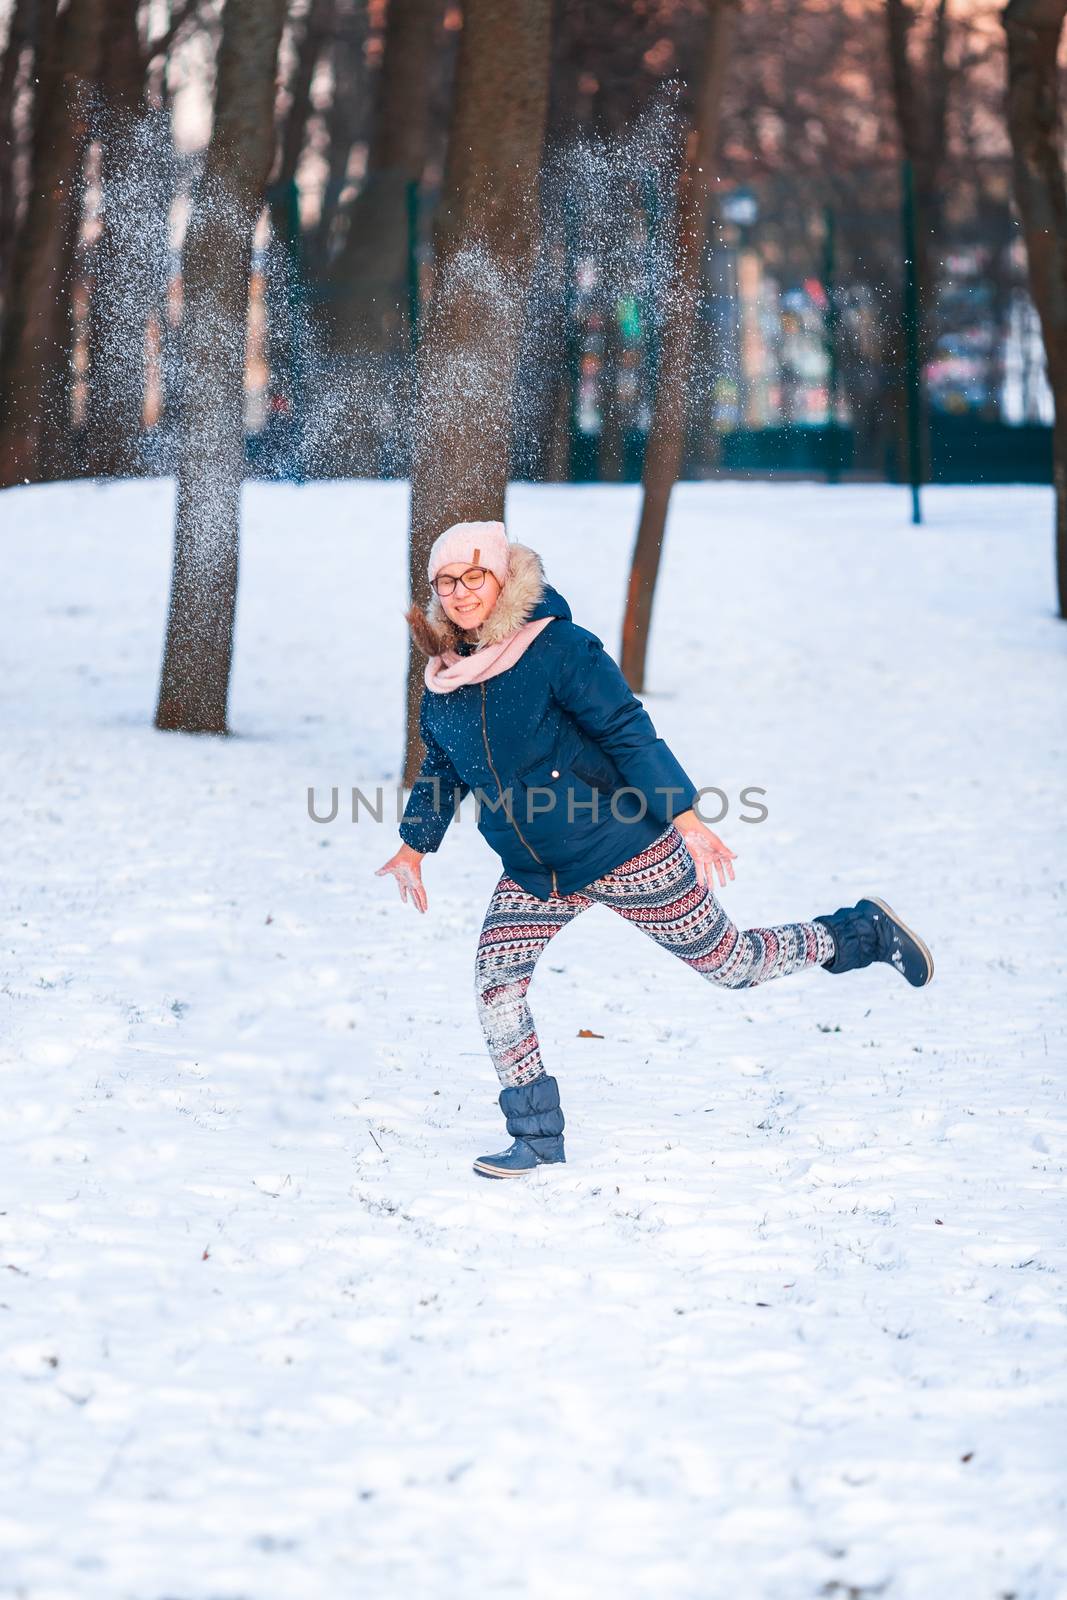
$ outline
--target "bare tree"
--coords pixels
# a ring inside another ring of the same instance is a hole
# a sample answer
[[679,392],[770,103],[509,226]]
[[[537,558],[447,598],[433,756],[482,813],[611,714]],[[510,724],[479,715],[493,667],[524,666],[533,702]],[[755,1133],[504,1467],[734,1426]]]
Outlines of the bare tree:
[[16,160],[20,139],[20,130],[16,124],[16,100],[25,59],[35,53],[39,14],[37,0],[14,0],[0,69],[0,300],[7,306],[18,205],[16,185]]
[[408,184],[420,182],[427,155],[429,128],[427,84],[431,58],[442,13],[441,0],[389,0],[364,183],[350,213],[346,237],[331,274],[338,290],[336,312],[337,330],[344,344],[369,344],[376,349],[395,346],[403,325],[401,310],[406,264]]
[[319,217],[310,245],[310,256],[314,270],[324,278],[330,258],[332,236],[339,214],[339,203],[347,182],[352,149],[363,123],[367,81],[366,46],[368,19],[365,0],[336,0],[336,13],[329,51],[332,91],[323,119],[326,146],[325,153],[326,170]]
[[900,147],[914,169],[919,242],[921,256],[920,283],[927,286],[930,274],[926,263],[932,242],[940,232],[941,195],[939,179],[947,150],[950,73],[947,56],[949,16],[947,0],[936,0],[923,62],[917,64],[910,41],[915,28],[916,14],[908,0],[886,0],[885,13],[892,94]]
[[[331,301],[327,330],[331,346],[340,356],[368,363],[370,381],[385,392],[398,390],[407,374],[407,279],[410,187],[420,183],[427,157],[430,127],[429,84],[433,54],[443,11],[442,0],[389,0],[363,184],[350,209],[344,241],[330,269]],[[349,471],[374,470],[381,447],[369,418],[354,411],[335,441]],[[393,393],[393,412],[401,410],[405,401],[402,393]]]
[[274,109],[278,51],[286,14],[285,0],[226,0],[216,80],[213,128],[193,205],[184,247],[182,345],[186,381],[181,410],[174,559],[164,661],[155,721],[158,728],[191,732],[225,733],[238,571],[240,499],[245,470],[244,378],[249,280],[253,240],[274,153]]
[[645,453],[642,508],[633,554],[621,645],[621,669],[635,693],[643,690],[651,615],[671,494],[681,465],[687,412],[687,400],[695,324],[700,294],[708,206],[717,159],[722,99],[739,0],[707,0],[707,27],[699,79],[695,85],[693,121],[679,166],[675,215],[674,261],[667,290],[652,416]]
[[152,224],[144,212],[154,197],[141,186],[135,194],[120,195],[120,188],[131,167],[135,145],[135,118],[143,106],[145,68],[138,28],[138,0],[112,0],[108,45],[101,64],[100,180],[102,195],[101,230],[94,249],[88,320],[89,386],[86,419],[86,465],[91,476],[124,476],[134,471],[142,419],[144,392],[144,345],[147,304],[136,327],[128,295],[122,295],[125,264],[137,249],[137,234]]
[[[923,62],[917,62],[911,40],[918,16],[909,0],[885,0],[885,16],[892,95],[900,152],[910,168],[914,211],[914,272],[919,370],[923,370],[933,353],[932,308],[936,284],[932,265],[937,241],[942,235],[942,177],[947,151],[949,91],[947,0],[936,0]],[[909,417],[906,374],[898,357],[891,399],[900,461],[908,459]],[[927,431],[923,427],[914,441],[915,462],[923,479],[928,478]],[[899,326],[906,330],[910,315],[906,289],[902,290]]]
[[[435,228],[434,280],[417,369],[411,496],[410,581],[412,600],[423,593],[429,546],[437,535],[456,520],[502,518],[510,460],[514,383],[538,238],[538,181],[547,104],[551,0],[466,0],[442,195]],[[413,783],[420,767],[418,716],[424,660],[412,647],[409,657],[405,782]]]
[[139,23],[144,20],[141,0],[110,0],[107,46],[101,57],[99,106],[93,133],[99,147],[100,231],[89,255],[88,370],[84,462],[90,476],[126,476],[141,470],[140,440],[144,413],[148,319],[166,297],[169,214],[177,172],[168,108],[157,103],[151,85],[152,64],[169,53],[189,24],[198,21],[203,0],[186,0],[172,8],[169,22],[160,34],[143,40]]
[[30,192],[16,247],[0,368],[0,487],[38,478],[45,434],[53,447],[57,434],[65,433],[68,421],[64,410],[55,411],[56,398],[65,396],[69,379],[70,335],[70,269],[81,216],[83,159],[88,129],[87,90],[97,76],[107,0],[71,0],[63,14],[43,31],[35,106]]
[[312,112],[312,89],[316,70],[320,60],[332,42],[336,24],[336,0],[309,0],[291,76],[286,85],[287,106],[279,137],[279,162],[277,180],[279,186],[295,180],[307,135],[308,122]]
[[1010,0],[1003,14],[1008,46],[1008,118],[1012,142],[1015,192],[1027,248],[1030,291],[1041,322],[1049,382],[1054,398],[1054,437],[1055,541],[1059,615],[1067,618],[1067,198],[1060,146],[1061,139],[1057,56],[1067,10],[1067,0]]

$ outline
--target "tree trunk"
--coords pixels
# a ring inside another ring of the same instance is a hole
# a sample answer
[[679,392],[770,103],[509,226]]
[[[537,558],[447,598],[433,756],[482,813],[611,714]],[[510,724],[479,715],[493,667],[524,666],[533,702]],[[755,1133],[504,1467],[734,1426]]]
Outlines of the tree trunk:
[[[106,0],[72,0],[53,27],[46,26],[35,105],[31,183],[27,209],[17,242],[0,368],[0,487],[31,480],[38,476],[42,433],[46,429],[66,429],[68,418],[47,415],[49,393],[67,393],[66,370],[69,364],[69,240],[75,234],[82,198],[82,162],[87,131],[84,85],[96,78]],[[62,368],[61,382],[50,374]]]
[[188,375],[181,407],[174,559],[164,661],[155,723],[159,729],[225,734],[237,584],[240,499],[246,464],[244,385],[249,279],[253,239],[274,151],[274,108],[278,50],[286,13],[285,0],[226,0],[217,72],[213,129],[191,213],[184,250],[182,339],[184,372]]
[[383,353],[397,350],[407,329],[403,309],[407,254],[407,185],[421,180],[427,152],[429,131],[429,78],[437,28],[441,14],[441,0],[389,0],[375,111],[364,183],[351,209],[344,243],[330,275],[336,289],[332,336],[338,349]]
[[[426,567],[431,543],[444,528],[461,519],[502,519],[510,462],[514,381],[539,233],[538,179],[547,103],[551,0],[466,0],[443,186],[435,230],[434,281],[417,366],[411,497],[410,584],[413,602],[427,597]],[[418,718],[425,662],[412,647],[409,657],[405,782],[413,783],[420,765]]]
[[[949,85],[947,0],[937,0],[921,79],[908,48],[909,35],[917,16],[908,0],[885,0],[885,21],[893,105],[901,154],[911,165],[914,183],[915,280],[918,302],[918,341],[920,374],[934,356],[933,301],[937,282],[933,264],[943,232],[942,177],[947,144]],[[909,425],[905,361],[898,339],[890,401],[894,446],[901,469],[901,479],[907,480]],[[924,482],[929,478],[929,432],[924,424],[919,431],[920,475]],[[907,328],[906,294],[903,290],[898,327]]]
[[88,471],[95,476],[140,474],[144,469],[144,429],[150,320],[163,336],[170,269],[169,219],[180,159],[174,147],[170,107],[148,105],[124,130],[114,133],[103,200],[105,221],[97,246],[89,325],[90,371],[87,416]]
[[[308,434],[307,393],[304,377],[305,340],[303,330],[307,268],[297,175],[312,113],[312,87],[318,63],[330,43],[336,24],[336,0],[310,0],[292,72],[286,84],[287,108],[278,133],[278,167],[267,193],[272,239],[266,262],[264,354],[267,366],[270,407],[264,443],[268,440],[268,471],[302,480],[308,464],[303,443]],[[284,415],[274,408],[282,403],[286,408]]]
[[130,476],[137,470],[144,404],[147,317],[154,288],[138,270],[146,236],[158,234],[158,219],[150,214],[166,201],[153,189],[144,166],[153,154],[138,137],[138,114],[143,112],[145,70],[138,30],[139,0],[112,0],[107,49],[102,65],[101,84],[105,99],[100,135],[102,210],[101,229],[94,248],[88,319],[89,381],[85,439],[87,472],[94,477]]
[[84,153],[89,131],[86,126],[81,153],[72,182],[72,199],[66,213],[66,227],[61,246],[61,260],[58,275],[61,291],[53,308],[51,346],[55,355],[48,363],[45,377],[44,398],[41,409],[42,425],[37,445],[36,476],[43,481],[58,481],[83,475],[84,459],[73,418],[74,380],[73,353],[78,330],[75,305],[79,282],[79,249],[83,220],[84,188]]
[[409,185],[420,183],[428,152],[430,83],[435,42],[442,11],[441,0],[390,0],[364,182],[350,209],[343,243],[329,274],[332,292],[327,333],[332,350],[360,373],[358,385],[369,402],[344,415],[332,445],[340,454],[339,469],[355,474],[380,472],[389,453],[382,433],[396,424],[381,419],[400,416],[407,407],[409,321],[406,313],[409,221]]
[[292,77],[287,86],[289,101],[279,140],[279,165],[277,181],[279,187],[295,179],[306,139],[308,121],[312,110],[311,93],[315,70],[321,57],[330,41],[335,24],[335,0],[310,0]]
[[1067,199],[1061,155],[1057,55],[1067,9],[1067,0],[1010,0],[1003,13],[1008,49],[1008,119],[1012,145],[1015,194],[1026,243],[1030,292],[1040,320],[1049,382],[1055,403],[1054,433],[1055,557],[1059,614],[1067,619]]
[[313,271],[322,278],[327,277],[331,253],[331,241],[341,195],[346,183],[351,152],[360,125],[367,73],[364,55],[367,26],[366,5],[350,0],[338,8],[330,54],[333,83],[331,102],[325,115],[326,141],[326,170],[320,213],[309,248]]
[[9,303],[12,253],[15,236],[18,198],[15,187],[16,155],[20,143],[14,117],[15,103],[23,54],[33,42],[36,0],[15,0],[9,23],[8,35],[0,70],[0,299],[6,312]]
[[685,439],[688,387],[696,319],[699,306],[708,204],[717,157],[722,98],[739,0],[708,0],[707,30],[700,78],[695,88],[694,120],[679,167],[675,221],[674,258],[666,298],[651,421],[644,458],[642,510],[632,560],[622,638],[620,668],[635,693],[643,692],[652,609],[671,494],[678,476]]
[[921,255],[920,283],[929,285],[929,260],[933,243],[941,231],[941,178],[947,141],[948,95],[948,25],[946,0],[938,0],[921,84],[917,82],[916,71],[908,49],[908,38],[916,16],[907,0],[886,0],[885,14],[892,95],[901,153],[913,164],[916,186],[916,205]]

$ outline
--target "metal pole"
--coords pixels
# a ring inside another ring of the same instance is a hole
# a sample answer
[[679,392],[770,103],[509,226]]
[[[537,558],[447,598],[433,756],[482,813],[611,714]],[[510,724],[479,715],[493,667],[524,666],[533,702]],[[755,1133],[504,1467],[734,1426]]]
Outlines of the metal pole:
[[832,207],[826,206],[824,213],[824,261],[823,268],[824,290],[827,299],[826,334],[828,364],[827,389],[828,422],[827,427],[827,482],[835,485],[840,481],[841,469],[840,438],[836,414],[839,380],[838,357],[838,336],[839,310],[835,287],[836,254],[835,217]]
[[[647,447],[652,418],[655,412],[657,390],[659,381],[660,322],[664,289],[657,281],[657,270],[661,241],[661,220],[659,195],[655,179],[647,171],[642,178],[643,201],[646,228],[645,275],[642,316],[645,345],[645,378],[647,403],[650,426],[645,435],[644,447]],[[643,475],[643,449],[641,467]]]
[[908,473],[911,492],[912,523],[918,526],[922,521],[920,496],[921,476],[921,392],[919,318],[920,314],[917,266],[917,246],[913,167],[909,158],[902,162],[902,220],[904,267],[904,312]]

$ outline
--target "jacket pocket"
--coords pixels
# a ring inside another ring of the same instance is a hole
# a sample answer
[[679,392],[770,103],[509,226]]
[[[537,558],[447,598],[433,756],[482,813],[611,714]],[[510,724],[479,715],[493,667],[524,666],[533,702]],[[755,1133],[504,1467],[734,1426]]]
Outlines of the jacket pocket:
[[576,775],[608,796],[623,784],[623,779],[611,757],[602,749],[596,741],[573,725],[569,730],[573,744],[568,764]]
[[621,780],[618,774],[610,769],[607,764],[588,757],[582,752],[572,763],[572,769],[578,777],[607,796],[620,786]]
[[518,824],[536,846],[558,847],[581,838],[600,827],[609,811],[609,800],[571,766],[561,765],[558,758],[548,757],[532,764],[518,775],[514,797]]

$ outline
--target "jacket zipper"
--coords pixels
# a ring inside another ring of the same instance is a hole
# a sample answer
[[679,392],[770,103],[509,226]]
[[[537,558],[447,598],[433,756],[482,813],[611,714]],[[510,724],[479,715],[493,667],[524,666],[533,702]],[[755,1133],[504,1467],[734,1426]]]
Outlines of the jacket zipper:
[[[503,803],[503,791],[497,771],[493,763],[487,733],[486,702],[486,688],[484,679],[481,685],[481,715],[483,740],[489,765],[498,788],[498,797]],[[540,864],[545,865],[543,860],[523,836],[509,808],[505,808],[508,818],[522,842],[532,855]],[[553,889],[553,893],[558,894],[557,882],[555,869],[550,868]]]

